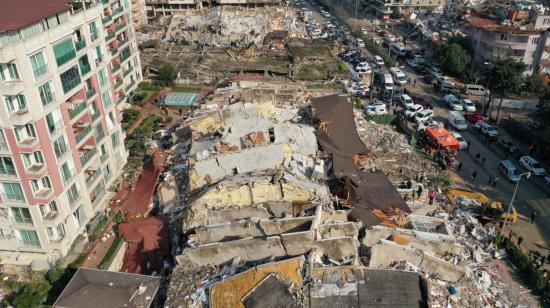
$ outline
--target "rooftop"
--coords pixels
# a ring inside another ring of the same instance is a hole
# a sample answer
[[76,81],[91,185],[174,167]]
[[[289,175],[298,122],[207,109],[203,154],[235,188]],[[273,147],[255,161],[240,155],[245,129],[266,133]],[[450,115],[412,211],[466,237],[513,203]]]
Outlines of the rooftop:
[[157,277],[107,271],[85,268],[79,268],[79,269],[54,304],[53,307],[74,307],[85,308],[100,307],[104,308],[117,307],[150,307],[160,284],[160,278]]
[[489,32],[501,33],[520,34],[529,35],[534,34],[538,34],[542,31],[540,29],[536,29],[531,25],[514,26],[508,25],[503,25],[498,23],[498,21],[492,19],[472,16],[472,17],[467,18],[467,22],[474,27],[483,29]]
[[13,31],[20,29],[46,18],[71,9],[70,0],[50,0],[46,1],[42,0],[2,0],[2,8],[0,11],[0,32]]

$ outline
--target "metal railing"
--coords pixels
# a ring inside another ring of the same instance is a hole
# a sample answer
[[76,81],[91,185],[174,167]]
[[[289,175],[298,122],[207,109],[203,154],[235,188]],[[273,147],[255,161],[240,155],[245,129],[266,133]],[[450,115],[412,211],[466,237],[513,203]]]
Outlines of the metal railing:
[[[103,187],[102,190],[98,193],[96,194],[95,198],[92,202],[92,206],[95,207],[101,202],[106,193],[105,189]],[[96,190],[95,188],[94,191]]]
[[119,70],[121,66],[119,65],[114,65],[112,69],[112,71],[113,73]]
[[116,33],[125,28],[126,26],[127,25],[123,22],[121,22],[121,23],[115,26],[115,33]]
[[63,120],[61,119],[57,121],[50,125],[51,124],[48,124],[48,128],[51,135],[52,134],[58,131],[63,128]]
[[101,116],[99,112],[97,111],[91,115],[92,121],[93,122],[94,122]]
[[112,11],[112,16],[115,16],[122,12],[123,12],[124,8],[123,10],[123,7],[119,7],[113,10]]
[[87,106],[86,102],[81,102],[74,107],[74,109],[70,110],[69,113],[70,119],[73,119],[83,112],[86,108]]
[[62,84],[64,92],[64,93],[68,93],[69,91],[73,89],[81,83],[81,81],[80,77],[73,79],[67,82]]
[[86,42],[85,40],[81,40],[79,41],[75,41],[75,47],[77,51],[78,51],[84,48],[85,46],[86,48]]
[[0,193],[1,200],[4,202],[21,203],[26,203],[24,194],[12,194]]
[[102,18],[102,23],[105,24],[110,23],[108,22],[112,21],[112,16],[108,15],[110,16],[106,16]]
[[101,175],[101,170],[99,169],[97,169],[93,174],[86,179],[86,183],[88,188],[90,188],[94,183]]
[[131,72],[133,68],[131,65],[130,65],[127,70],[123,71],[123,75],[124,77],[128,76]]
[[92,128],[91,126],[87,126],[86,128],[77,134],[76,133],[75,139],[76,137],[76,142],[79,143],[86,137],[87,137],[92,130]]
[[90,88],[86,93],[87,100],[88,99],[92,98],[96,93],[97,93],[95,89],[94,88]]
[[80,157],[80,160],[83,167],[97,154],[97,149],[95,148],[91,150],[87,152],[87,153]]
[[135,81],[131,81],[130,84],[129,83],[126,87],[126,89],[128,92],[130,88],[131,88],[135,85]]

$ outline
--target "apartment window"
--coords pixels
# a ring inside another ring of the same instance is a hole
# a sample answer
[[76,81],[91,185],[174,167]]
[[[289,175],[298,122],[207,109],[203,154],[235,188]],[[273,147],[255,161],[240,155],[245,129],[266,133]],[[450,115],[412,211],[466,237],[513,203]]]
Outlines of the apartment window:
[[97,67],[102,61],[102,54],[100,46],[97,46],[92,52],[93,58],[96,65]]
[[13,221],[19,223],[32,224],[33,222],[29,209],[27,208],[11,207],[10,210],[10,215]]
[[98,31],[96,23],[96,21],[92,21],[89,25],[89,30],[91,34],[91,41],[95,41],[98,37]]
[[107,90],[106,91],[102,93],[102,98],[104,106],[104,109],[108,109],[109,105],[110,107],[112,103],[111,99],[110,92],[111,91]]
[[16,136],[16,140],[19,142],[26,139],[27,138],[35,138],[36,136],[33,124],[30,124],[30,123],[23,126],[16,126],[14,130],[14,132]]
[[81,74],[84,75],[90,72],[91,71],[91,67],[87,55],[85,55],[79,59],[79,63]]
[[540,37],[535,37],[531,39],[531,43],[534,44],[538,44],[539,38]]
[[11,114],[21,111],[26,111],[27,109],[26,100],[24,95],[20,94],[12,96],[5,96],[5,100],[8,112]]
[[99,82],[99,83],[102,88],[105,87],[106,84],[106,80],[105,73],[104,69],[101,69],[98,74]]
[[38,88],[42,104],[45,106],[53,102],[54,98],[53,91],[52,93],[51,86],[51,82],[49,81],[38,87]]
[[15,80],[19,80],[19,76],[17,68],[15,64],[13,63],[8,63],[7,65],[10,78],[10,79]]
[[49,189],[50,187],[51,189],[51,183],[48,176],[46,176],[38,180],[32,180],[30,181],[33,192],[36,192],[43,188]]
[[13,161],[11,157],[0,157],[0,174],[9,175],[16,175],[16,172],[15,167]]
[[45,117],[48,128],[49,133],[52,134],[61,127],[61,119],[60,115],[54,112],[51,112]]
[[111,135],[111,139],[113,148],[117,147],[119,142],[118,133],[119,132],[115,132]]
[[550,25],[550,18],[544,18],[543,23],[543,25],[547,26]]
[[78,85],[81,83],[81,79],[79,71],[77,66],[74,66],[69,69],[60,75],[61,82],[63,87],[64,93],[66,93],[73,89]]
[[56,58],[56,62],[58,66],[62,66],[64,64],[68,62],[76,57],[76,53],[72,38],[66,40],[56,45],[54,45],[54,53]]
[[501,34],[500,39],[501,40],[507,40],[508,38],[506,34]]
[[4,192],[4,197],[9,200],[25,201],[24,195],[20,185],[19,183],[2,183],[3,188]]
[[43,157],[41,151],[37,151],[33,153],[23,153],[22,156],[24,163],[25,167],[28,169],[36,165],[42,165],[44,162]]
[[4,73],[4,69],[2,65],[0,63],[0,80],[2,81],[6,80],[5,74]]
[[54,234],[53,229],[54,228],[48,227],[46,229],[47,236],[49,240],[52,240],[54,238]]
[[19,239],[20,239],[22,245],[27,246],[29,246],[40,247],[41,245],[36,231],[28,230],[18,230]]
[[60,223],[57,227],[57,232],[59,236],[64,237],[66,234],[66,232],[64,224]]
[[76,203],[80,197],[80,194],[78,189],[76,185],[76,183],[74,183],[67,191],[67,195],[69,200],[69,204],[70,204],[72,208]]
[[57,159],[61,158],[67,151],[67,147],[64,136],[61,136],[53,142],[54,149]]
[[65,183],[69,181],[73,175],[74,174],[73,169],[69,166],[68,162],[65,162],[61,167],[61,171],[63,179]]
[[48,188],[52,188],[50,180],[48,176],[46,176],[41,179],[42,188],[43,187]]
[[33,72],[35,79],[39,78],[48,72],[47,64],[46,64],[43,53],[44,52],[40,52],[30,57],[30,60]]

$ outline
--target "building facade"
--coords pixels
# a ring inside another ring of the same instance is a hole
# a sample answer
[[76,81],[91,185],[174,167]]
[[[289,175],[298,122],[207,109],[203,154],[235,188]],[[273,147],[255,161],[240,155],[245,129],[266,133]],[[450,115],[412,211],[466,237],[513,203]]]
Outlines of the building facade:
[[132,5],[132,16],[134,23],[135,28],[138,29],[138,28],[147,24],[147,14],[146,9],[145,0],[131,0]]
[[90,223],[106,208],[108,196],[107,188],[121,172],[128,156],[123,142],[125,135],[120,126],[122,118],[121,107],[129,98],[141,80],[140,62],[133,28],[130,0],[104,0],[68,3],[64,0],[4,0],[1,5],[12,6],[11,10],[0,12],[0,138],[0,258],[2,264],[29,265],[36,269],[45,269],[67,253],[77,238],[85,236]]
[[402,13],[406,11],[412,11],[419,12],[417,11],[437,10],[441,9],[445,4],[445,0],[372,0],[370,5],[376,14],[378,16],[389,15],[394,12]]
[[278,5],[283,3],[283,0],[145,0],[147,15],[150,16],[167,16],[184,12],[190,9],[201,9],[205,7],[209,7],[215,5]]
[[544,15],[539,15],[530,24],[519,26],[506,25],[487,18],[472,17],[468,19],[468,34],[472,41],[473,51],[473,60],[477,67],[482,67],[481,64],[490,62],[495,59],[500,58],[509,57],[527,64],[526,74],[539,73],[543,71],[547,71],[550,67],[550,43],[547,38],[546,30],[550,29],[550,16]]

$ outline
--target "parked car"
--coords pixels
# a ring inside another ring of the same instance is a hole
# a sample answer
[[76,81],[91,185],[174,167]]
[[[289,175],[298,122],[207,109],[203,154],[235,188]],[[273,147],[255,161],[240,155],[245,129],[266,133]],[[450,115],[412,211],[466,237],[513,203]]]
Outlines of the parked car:
[[524,156],[519,159],[520,164],[526,169],[531,172],[535,175],[538,176],[542,176],[546,174],[544,167],[542,167],[538,161],[531,156],[527,155],[528,156]]
[[429,109],[424,109],[419,112],[415,114],[414,118],[414,122],[419,123],[425,122],[431,119],[433,115],[433,110]]
[[433,66],[429,67],[427,67],[427,73],[435,77],[439,77],[443,73],[441,69],[437,67]]
[[461,99],[461,103],[463,107],[464,110],[468,112],[475,112],[476,110],[476,108],[474,104],[471,100],[467,99]]
[[459,148],[460,150],[467,149],[468,147],[468,142],[464,139],[460,133],[456,132],[452,132],[451,134],[459,141]]
[[493,127],[487,123],[483,121],[479,121],[475,123],[474,127],[482,134],[489,137],[496,138],[498,135],[498,131]]
[[448,115],[448,119],[450,126],[458,130],[463,130],[467,129],[467,123],[465,119],[459,112],[455,111],[450,111]]
[[375,65],[382,66],[385,64],[383,60],[380,56],[376,55],[374,57],[374,62],[377,64]]
[[482,115],[481,115],[477,113],[468,113],[464,114],[465,119],[469,122],[473,124],[478,123],[476,122],[482,121],[484,120]]
[[363,28],[361,28],[361,32],[363,35],[367,35],[368,32],[367,29]]
[[504,148],[507,152],[511,153],[515,153],[517,151],[517,147],[515,143],[510,139],[505,137],[501,137],[497,139],[497,143]]
[[364,41],[362,39],[358,38],[357,41],[357,46],[360,48],[364,48],[365,46]]
[[371,116],[378,115],[384,115],[388,114],[387,107],[386,109],[386,104],[382,102],[378,102],[380,103],[369,104],[371,105],[365,105],[364,108],[367,114],[367,115]]
[[417,127],[417,131],[422,131],[429,127],[445,126],[441,123],[432,119],[427,121],[419,123]]
[[457,111],[462,111],[463,109],[463,108],[459,100],[456,96],[452,94],[449,94],[444,97],[444,101],[447,106],[448,106],[450,110]]
[[419,66],[419,63],[417,62],[413,59],[408,59],[407,58],[406,63],[413,68],[415,68]]
[[406,108],[410,106],[414,105],[414,102],[410,96],[406,94],[403,94],[398,97],[398,102],[405,108]]
[[404,113],[406,118],[412,118],[419,112],[423,110],[422,106],[421,106],[417,104],[413,104],[413,105],[407,107]]

